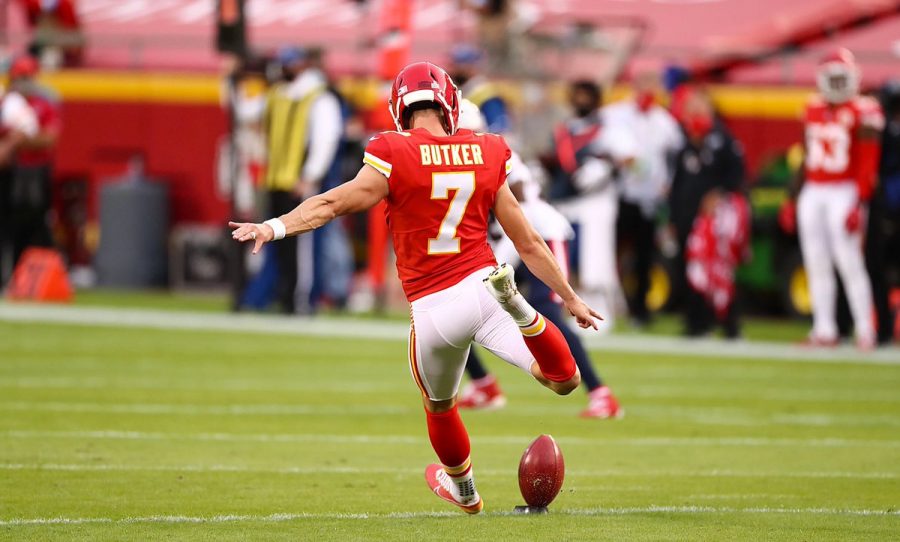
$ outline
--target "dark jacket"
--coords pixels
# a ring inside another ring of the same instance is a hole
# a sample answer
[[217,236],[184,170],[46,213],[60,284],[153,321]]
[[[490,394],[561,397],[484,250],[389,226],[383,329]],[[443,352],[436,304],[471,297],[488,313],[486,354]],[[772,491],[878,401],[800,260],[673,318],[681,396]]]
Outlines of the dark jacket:
[[670,219],[675,227],[679,240],[683,242],[689,234],[704,196],[711,191],[718,190],[729,192],[737,192],[743,189],[745,173],[744,156],[740,143],[734,139],[721,123],[717,123],[715,127],[707,134],[700,144],[696,145],[686,136],[686,143],[676,156],[673,180],[669,196]]

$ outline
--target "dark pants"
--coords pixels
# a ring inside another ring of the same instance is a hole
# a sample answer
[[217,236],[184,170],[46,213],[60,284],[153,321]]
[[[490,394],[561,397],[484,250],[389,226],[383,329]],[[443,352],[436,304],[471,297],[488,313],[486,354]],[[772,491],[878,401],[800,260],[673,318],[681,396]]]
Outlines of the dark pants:
[[[278,269],[276,285],[276,298],[280,311],[286,314],[293,314],[297,312],[296,292],[298,279],[298,252],[296,239],[290,239],[272,244]],[[289,212],[299,205],[300,201],[292,192],[284,191],[269,191],[269,216],[278,217]]]
[[[580,339],[574,330],[569,327],[564,317],[561,305],[553,300],[553,293],[551,289],[529,271],[525,265],[521,265],[517,270],[517,281],[521,286],[527,301],[541,314],[556,325],[564,337],[574,358],[581,375],[583,384],[588,392],[602,386],[602,381],[596,373],[589,357]],[[487,370],[471,348],[465,369],[471,378],[477,379],[488,375]]]
[[[0,173],[0,237],[0,265],[8,258],[13,269],[26,248],[33,246],[52,247],[53,241],[47,218],[51,207],[51,166],[19,166],[14,168],[4,168]],[[0,269],[0,285],[7,280],[4,270]]]
[[887,252],[887,240],[885,230],[886,207],[883,197],[876,196],[870,203],[868,223],[865,246],[865,261],[868,273],[870,277],[875,311],[877,315],[877,336],[879,343],[888,343],[892,340],[894,324],[889,302],[889,287],[886,275],[888,264],[886,256]]
[[[896,227],[885,222],[890,220],[882,198],[877,193],[869,205],[868,225],[865,234],[864,256],[867,273],[870,279],[874,307],[877,321],[876,333],[879,344],[887,344],[892,340],[894,322],[889,300],[890,288],[886,275],[891,266],[888,259],[897,252],[890,246],[886,232],[895,231]],[[838,287],[836,312],[839,336],[843,338],[852,338],[854,326],[843,283],[838,275],[837,280]]]
[[648,322],[650,315],[646,303],[646,299],[650,286],[650,271],[655,251],[655,219],[646,217],[639,206],[631,202],[621,201],[619,206],[618,223],[619,238],[630,239],[634,253],[634,274],[637,282],[636,289],[632,296],[629,296],[628,303],[631,314],[638,321],[644,323]]

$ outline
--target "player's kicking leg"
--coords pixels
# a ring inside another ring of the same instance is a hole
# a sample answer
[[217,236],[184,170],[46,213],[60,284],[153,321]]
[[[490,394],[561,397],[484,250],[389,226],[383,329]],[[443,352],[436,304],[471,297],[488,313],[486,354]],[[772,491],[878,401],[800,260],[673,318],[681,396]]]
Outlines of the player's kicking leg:
[[519,292],[515,285],[513,268],[507,264],[501,264],[484,281],[487,290],[505,312],[511,316],[519,328],[525,343],[535,361],[531,364],[530,373],[541,383],[558,394],[565,395],[577,388],[580,382],[580,373],[563,335],[553,323],[547,320],[531,306]]

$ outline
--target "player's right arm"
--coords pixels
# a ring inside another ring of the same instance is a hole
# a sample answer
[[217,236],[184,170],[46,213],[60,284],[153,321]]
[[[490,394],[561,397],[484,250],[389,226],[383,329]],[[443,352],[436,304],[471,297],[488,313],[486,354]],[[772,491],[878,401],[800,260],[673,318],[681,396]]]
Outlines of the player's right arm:
[[506,182],[498,190],[493,210],[504,231],[513,243],[522,260],[531,271],[560,297],[569,311],[576,319],[581,328],[591,327],[598,329],[594,318],[603,318],[581,300],[568,283],[551,252],[542,238],[526,219],[516,199]]
[[[387,178],[373,167],[365,163],[353,180],[336,187],[324,193],[309,198],[288,213],[277,218],[284,226],[283,237],[298,235],[318,228],[340,216],[366,210],[372,207],[387,196],[389,191]],[[272,225],[268,223],[257,224],[229,222],[229,226],[235,228],[232,234],[234,239],[240,242],[255,241],[253,253],[257,253],[265,243],[275,240],[276,233]]]

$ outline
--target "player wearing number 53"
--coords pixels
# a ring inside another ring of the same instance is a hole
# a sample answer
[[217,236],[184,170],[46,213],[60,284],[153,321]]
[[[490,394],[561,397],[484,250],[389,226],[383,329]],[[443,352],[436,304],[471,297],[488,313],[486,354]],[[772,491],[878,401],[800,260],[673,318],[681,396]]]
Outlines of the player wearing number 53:
[[857,345],[864,351],[875,347],[875,338],[871,286],[864,263],[862,234],[865,230],[866,208],[876,185],[884,117],[877,100],[858,95],[861,75],[851,51],[840,48],[824,58],[817,71],[818,94],[807,106],[804,119],[806,152],[803,181],[796,202],[796,215],[793,200],[784,207],[779,218],[783,228],[789,231],[797,229],[812,300],[813,324],[808,343],[817,347],[837,344],[835,267],[841,276],[854,322]]
[[470,513],[478,513],[484,507],[473,478],[468,434],[456,408],[457,391],[472,341],[482,345],[560,395],[568,394],[578,386],[581,377],[561,332],[528,304],[516,288],[509,265],[498,266],[487,240],[488,216],[492,210],[528,268],[558,294],[581,328],[598,327],[594,318],[601,318],[574,293],[540,235],[530,226],[505,180],[510,170],[511,151],[501,136],[457,129],[461,94],[445,70],[425,61],[405,67],[394,81],[389,108],[398,130],[375,135],[367,145],[363,167],[352,181],[307,200],[287,214],[260,224],[232,223],[234,240],[255,242],[254,253],[266,242],[308,232],[339,216],[366,210],[383,200],[387,203],[387,219],[397,257],[397,269],[412,312],[408,354],[411,373],[422,395],[430,441],[442,464],[426,468],[426,481],[436,495]]

